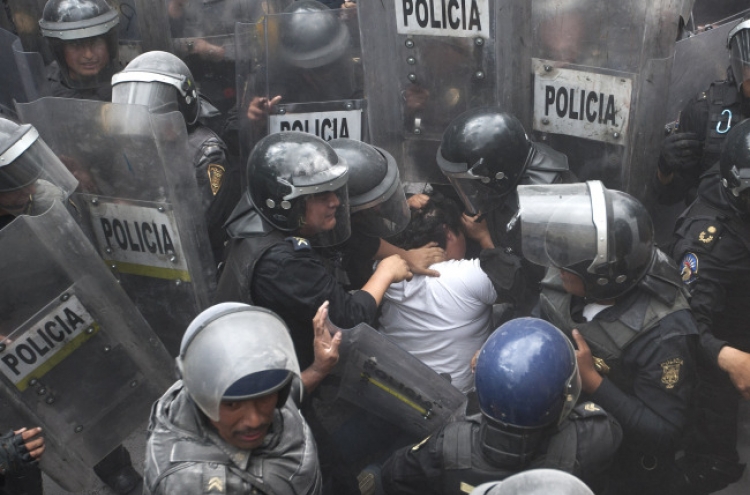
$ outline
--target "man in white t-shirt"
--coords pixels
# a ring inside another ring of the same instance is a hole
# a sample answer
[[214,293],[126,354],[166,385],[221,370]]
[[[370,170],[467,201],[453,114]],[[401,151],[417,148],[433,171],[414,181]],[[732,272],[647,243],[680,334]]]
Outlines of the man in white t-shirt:
[[432,265],[430,268],[439,272],[439,277],[415,275],[412,280],[392,284],[385,294],[378,329],[399,345],[439,373],[450,374],[452,384],[465,393],[473,389],[473,377],[470,367],[471,358],[488,337],[492,329],[492,306],[497,296],[492,284],[480,267],[478,259],[465,260],[466,242],[461,226],[461,213],[456,203],[436,194],[419,210],[413,211],[411,221],[399,240],[393,241],[405,249],[422,246],[429,242],[436,242],[445,249],[446,261]]

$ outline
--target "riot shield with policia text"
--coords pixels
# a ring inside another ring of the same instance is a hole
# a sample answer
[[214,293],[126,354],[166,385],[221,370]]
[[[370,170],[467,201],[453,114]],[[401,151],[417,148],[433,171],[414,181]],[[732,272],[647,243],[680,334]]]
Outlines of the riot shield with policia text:
[[381,2],[359,2],[364,72],[369,111],[368,120],[372,143],[389,151],[402,167],[401,176],[405,181],[447,183],[435,161],[442,134],[453,118],[471,108],[499,105],[507,112],[515,115],[527,128],[530,123],[530,83],[529,79],[531,0],[385,0]]
[[365,140],[367,132],[365,116],[367,109],[364,93],[359,21],[356,9],[342,9],[332,10],[313,0],[302,0],[293,3],[282,12],[265,16],[258,24],[236,24],[236,40],[239,114],[242,143],[251,145],[265,135],[282,131],[300,131],[314,134],[328,141],[339,138]]
[[137,428],[142,426],[152,403],[173,380],[171,359],[149,326],[119,285],[68,211],[58,200],[47,211],[37,216],[21,215],[0,231],[0,269],[3,279],[0,289],[0,387],[3,395],[3,417],[14,426],[42,426],[46,449],[41,461],[41,468],[61,486],[70,491],[82,491],[94,478],[92,468]]
[[537,0],[532,7],[533,31],[533,128],[538,138],[567,155],[573,172],[582,180],[600,179],[609,187],[625,190],[641,198],[646,196],[661,145],[674,51],[684,2],[673,0],[637,0],[630,2],[603,2],[592,0]]
[[45,140],[81,183],[75,196],[93,232],[95,247],[116,275],[122,286],[171,353],[176,355],[183,332],[194,316],[207,306],[215,281],[215,268],[195,177],[192,158],[188,152],[186,128],[182,115],[177,112],[161,115],[149,114],[147,107],[57,98],[44,98],[35,102],[19,106],[19,113],[24,121],[33,122]]
[[[466,405],[466,396],[428,366],[367,324],[362,323],[351,329],[343,329],[340,350],[340,360],[331,375],[340,379],[338,397],[401,428],[419,438],[423,438],[448,421],[464,413]],[[328,320],[328,326],[334,332],[340,330]]]

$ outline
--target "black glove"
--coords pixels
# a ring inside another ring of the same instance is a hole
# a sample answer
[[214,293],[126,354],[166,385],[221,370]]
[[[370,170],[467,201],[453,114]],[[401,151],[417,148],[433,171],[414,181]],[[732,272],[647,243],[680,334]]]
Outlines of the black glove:
[[23,467],[34,462],[26,446],[21,434],[16,434],[11,430],[0,437],[0,474],[5,475],[5,474],[17,471]]
[[658,166],[660,172],[665,175],[669,175],[675,172],[685,172],[695,169],[699,164],[702,153],[702,147],[703,143],[697,139],[696,133],[689,132],[681,133],[671,133],[663,140]]

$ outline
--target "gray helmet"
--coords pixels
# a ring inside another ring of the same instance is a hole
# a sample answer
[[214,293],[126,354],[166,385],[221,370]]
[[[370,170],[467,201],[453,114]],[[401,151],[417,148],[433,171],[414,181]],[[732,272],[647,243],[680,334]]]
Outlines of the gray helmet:
[[[39,23],[42,34],[48,42],[67,84],[75,88],[94,88],[109,83],[111,77],[114,73],[118,54],[118,32],[116,28],[119,22],[119,13],[104,0],[47,0]],[[76,78],[71,76],[64,52],[64,44],[78,45],[92,42],[101,37],[106,44],[108,52],[108,64],[94,76]]]
[[410,218],[410,211],[399,176],[398,167],[394,158],[385,150],[356,140],[341,138],[329,142],[338,155],[345,160],[349,168],[348,191],[353,224],[364,234],[376,237],[389,237],[399,233],[408,225]]
[[727,42],[727,47],[730,51],[730,63],[735,80],[739,88],[745,80],[750,79],[750,19],[741,22],[729,32]]
[[267,136],[257,143],[248,159],[246,179],[249,198],[261,216],[278,230],[297,233],[305,224],[306,204],[308,196],[334,191],[340,203],[336,213],[336,224],[333,230],[319,232],[310,238],[311,244],[319,246],[335,245],[347,239],[351,233],[347,184],[348,174],[346,163],[327,142],[311,134],[299,132],[280,132]]
[[559,495],[593,495],[591,489],[582,481],[571,474],[555,469],[532,469],[513,475],[502,481],[485,483],[478,486],[471,491],[471,495],[546,495],[550,494]]
[[350,34],[347,27],[339,18],[338,12],[329,9],[324,5],[314,0],[300,0],[291,3],[284,11],[280,24],[280,53],[283,60],[290,65],[306,69],[318,68],[330,64],[343,56],[350,44]]
[[178,369],[188,394],[200,409],[213,421],[218,421],[221,400],[248,400],[279,392],[277,407],[282,407],[288,396],[293,376],[300,376],[299,366],[289,331],[283,320],[269,310],[241,303],[223,303],[211,307],[199,314],[190,324],[183,337],[177,362]]
[[652,221],[646,209],[638,200],[623,192],[606,189],[599,180],[575,184],[518,186],[523,256],[533,263],[560,268],[578,275],[584,282],[586,297],[596,300],[606,300],[615,298],[634,288],[648,271],[656,253]]
[[11,192],[22,189],[31,185],[39,179],[43,179],[55,185],[62,190],[66,198],[75,188],[78,183],[64,165],[39,136],[38,131],[29,124],[20,125],[6,119],[0,118],[0,193]]
[[151,51],[138,56],[129,63],[124,70],[112,77],[112,103],[138,104],[147,106],[154,113],[165,113],[179,110],[183,115],[187,124],[192,126],[197,120],[200,113],[200,100],[197,88],[190,70],[183,61],[171,53],[159,51]]

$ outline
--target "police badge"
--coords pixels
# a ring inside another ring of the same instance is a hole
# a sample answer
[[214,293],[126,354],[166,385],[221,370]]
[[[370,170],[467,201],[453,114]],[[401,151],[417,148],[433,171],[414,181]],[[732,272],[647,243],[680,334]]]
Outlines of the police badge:
[[681,365],[683,364],[683,360],[680,358],[675,358],[659,364],[663,369],[661,380],[662,383],[666,389],[672,389],[679,382]]
[[693,253],[686,253],[683,257],[681,264],[681,276],[684,283],[689,285],[693,283],[697,278],[698,270],[698,257]]

